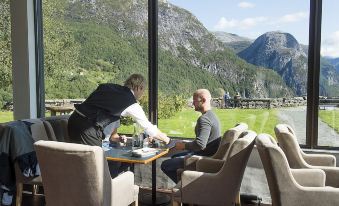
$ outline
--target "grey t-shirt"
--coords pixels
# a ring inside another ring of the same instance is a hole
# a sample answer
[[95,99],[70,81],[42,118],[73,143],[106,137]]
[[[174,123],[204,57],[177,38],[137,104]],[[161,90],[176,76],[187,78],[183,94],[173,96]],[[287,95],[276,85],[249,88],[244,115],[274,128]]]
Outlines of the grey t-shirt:
[[195,152],[198,154],[201,153],[201,155],[213,155],[216,151],[219,145],[221,135],[220,128],[220,123],[218,119],[214,113],[210,110],[207,111],[207,112],[201,115],[197,121],[197,123],[195,129],[196,139],[193,141],[185,144],[185,149],[188,150]]

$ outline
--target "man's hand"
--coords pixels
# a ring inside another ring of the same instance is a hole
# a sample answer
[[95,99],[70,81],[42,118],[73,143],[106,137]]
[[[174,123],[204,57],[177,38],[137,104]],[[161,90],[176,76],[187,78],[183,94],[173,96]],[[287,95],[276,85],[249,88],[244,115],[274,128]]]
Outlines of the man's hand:
[[167,145],[170,141],[170,138],[168,137],[167,136],[165,133],[160,132],[159,136],[160,138],[160,140],[164,141]]
[[177,150],[185,150],[185,143],[183,142],[176,142],[175,147]]
[[125,135],[121,135],[120,137],[119,135],[119,140],[120,142],[125,144],[127,141],[127,137]]

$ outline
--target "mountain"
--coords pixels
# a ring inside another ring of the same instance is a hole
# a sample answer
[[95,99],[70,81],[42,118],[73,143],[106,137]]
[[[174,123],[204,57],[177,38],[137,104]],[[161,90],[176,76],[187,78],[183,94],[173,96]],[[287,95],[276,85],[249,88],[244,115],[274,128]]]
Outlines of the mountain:
[[[131,73],[138,72],[147,75],[148,59],[148,31],[147,1],[131,0],[61,0],[59,1],[46,1],[44,6],[45,10],[53,12],[44,12],[45,37],[49,41],[45,45],[46,66],[48,90],[47,96],[51,98],[56,96],[60,98],[64,92],[56,93],[61,90],[66,91],[69,83],[79,93],[74,94],[74,89],[68,95],[86,96],[99,82],[115,82],[120,83]],[[236,55],[234,51],[228,48],[203,26],[196,17],[186,10],[165,1],[159,1],[159,22],[158,26],[159,40],[159,91],[168,94],[179,94],[190,95],[196,88],[208,88],[215,95],[220,87],[232,93],[240,92],[247,97],[272,97],[291,96],[292,92],[279,75],[274,71],[247,63]],[[64,61],[68,56],[72,56],[73,62]],[[67,83],[62,82],[62,77],[68,77]],[[58,71],[54,70],[55,64],[59,64]],[[64,46],[70,47],[65,50]]]
[[[284,80],[287,85],[292,88],[296,95],[306,95],[307,87],[307,70],[308,66],[307,51],[307,46],[299,44],[298,42],[291,34],[277,31],[272,32],[267,32],[259,37],[246,49],[238,53],[239,56],[248,62],[255,65],[269,68],[277,72]],[[322,58],[321,63],[320,86],[320,95],[327,96],[337,96],[339,93],[336,88],[339,82],[339,74],[329,62]]]
[[321,96],[326,96],[330,97],[335,96],[339,96],[339,74],[338,70],[334,66],[336,62],[334,59],[329,59],[322,57],[321,56],[320,66],[321,70],[320,79],[320,85],[319,92]]
[[249,47],[242,51],[238,55],[243,59],[252,64],[265,67],[270,68],[277,72],[284,80],[288,86],[292,88],[296,95],[305,95],[307,90],[306,86],[307,78],[307,56],[303,49],[299,44],[295,38],[291,34],[280,32],[267,32],[256,39]]
[[324,57],[324,59],[326,59],[330,64],[334,66],[337,72],[339,73],[339,58]]
[[253,40],[252,40],[248,38],[239,36],[235,34],[220,31],[216,31],[211,33],[220,41],[223,42],[225,46],[232,49],[237,53],[243,50],[252,44]]

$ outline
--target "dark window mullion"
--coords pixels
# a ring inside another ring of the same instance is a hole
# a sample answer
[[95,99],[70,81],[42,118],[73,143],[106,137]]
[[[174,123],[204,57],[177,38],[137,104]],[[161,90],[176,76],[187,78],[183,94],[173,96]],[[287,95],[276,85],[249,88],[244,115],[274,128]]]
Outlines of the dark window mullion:
[[44,117],[45,115],[45,96],[44,75],[44,61],[43,40],[43,27],[42,6],[42,0],[35,0],[34,3],[34,14],[35,44],[36,75],[36,87],[37,97],[36,95],[37,101],[37,117]]
[[158,0],[148,0],[148,54],[149,69],[148,73],[149,79],[148,77],[149,87],[149,118],[152,123],[157,125],[158,121],[157,117],[158,111],[158,54]]
[[310,15],[309,38],[308,65],[308,71],[307,94],[307,106],[306,129],[306,143],[308,147],[313,148],[317,147],[318,137],[318,118],[319,96],[319,87],[320,65],[320,57],[321,35],[321,22],[322,0],[310,0]]

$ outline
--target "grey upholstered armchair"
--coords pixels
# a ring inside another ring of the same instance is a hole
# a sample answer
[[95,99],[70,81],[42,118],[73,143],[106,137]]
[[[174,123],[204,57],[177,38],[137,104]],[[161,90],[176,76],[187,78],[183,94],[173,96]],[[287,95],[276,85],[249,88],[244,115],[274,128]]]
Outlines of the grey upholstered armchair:
[[275,133],[279,143],[279,145],[284,152],[287,158],[289,164],[291,168],[297,169],[304,168],[318,168],[324,170],[326,174],[326,186],[339,187],[339,168],[335,167],[336,163],[336,159],[333,155],[319,154],[306,154],[301,150],[296,138],[295,133],[289,125],[285,124],[278,124],[275,128]]
[[[234,126],[236,127],[231,128],[225,132],[223,136],[217,151],[216,152],[213,156],[209,157],[204,157],[196,155],[195,155],[185,158],[184,170],[196,170],[196,164],[198,160],[205,159],[212,159],[225,160],[230,150],[231,146],[236,139],[238,139],[238,138],[240,134],[248,129],[248,125],[245,123],[240,123],[236,125]],[[183,171],[179,171],[179,176],[182,172]]]
[[277,206],[328,206],[339,205],[339,188],[325,187],[325,179],[326,177],[324,173],[321,169],[290,169],[286,156],[282,150],[271,136],[267,134],[259,134],[256,139],[256,143],[259,153],[267,178],[272,199],[272,205]]
[[[220,169],[215,173],[208,173],[202,170],[202,168],[208,168],[204,167],[199,168],[199,161],[197,167],[197,171],[191,171],[187,170],[182,173],[181,180],[173,190],[172,201],[173,205],[177,205],[181,202],[202,205],[231,205],[235,203],[239,192],[242,179],[246,165],[254,145],[254,140],[256,136],[256,133],[252,131],[245,131],[240,136],[231,146],[229,154],[225,160],[219,160],[216,166]],[[213,166],[215,159],[211,159],[210,166]],[[222,162],[221,169],[220,166],[220,162]],[[208,164],[207,160],[205,163]]]
[[72,206],[76,205],[99,206],[126,206],[133,203],[137,205],[139,187],[134,185],[134,174],[131,172],[126,172],[111,180],[106,158],[101,147],[68,143],[47,141],[39,141],[35,143],[35,148],[40,166],[44,189],[46,202],[50,206]]

